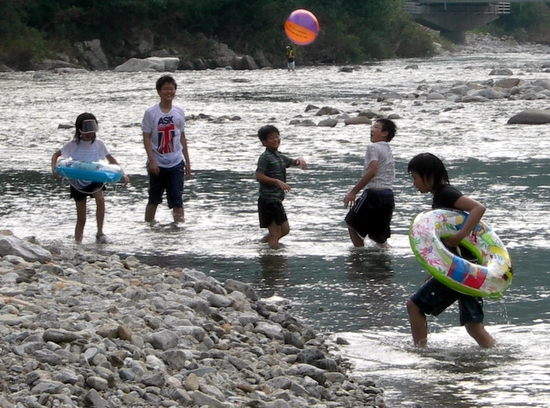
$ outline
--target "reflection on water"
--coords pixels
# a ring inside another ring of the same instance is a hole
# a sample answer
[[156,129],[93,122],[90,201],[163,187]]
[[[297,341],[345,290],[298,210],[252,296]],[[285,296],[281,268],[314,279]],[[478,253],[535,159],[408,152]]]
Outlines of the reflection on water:
[[[71,245],[77,215],[66,185],[53,181],[49,161],[55,149],[72,138],[72,130],[58,126],[69,124],[84,110],[95,113],[102,127],[99,136],[131,177],[131,184],[107,190],[105,231],[114,243],[104,246],[95,245],[95,205],[90,204],[83,246],[106,254],[135,255],[145,262],[177,268],[194,268],[220,279],[232,278],[252,283],[262,296],[276,295],[288,299],[294,312],[321,330],[345,336],[351,344],[342,351],[354,360],[358,374],[373,377],[385,388],[390,406],[457,407],[548,407],[549,387],[550,336],[548,301],[550,294],[550,271],[548,262],[550,211],[550,140],[547,126],[507,126],[506,119],[527,108],[541,109],[542,101],[512,100],[457,104],[451,101],[426,101],[417,88],[450,87],[460,83],[486,81],[494,65],[512,66],[522,80],[545,79],[548,74],[534,68],[546,60],[546,55],[512,54],[486,54],[418,60],[383,61],[345,74],[330,66],[301,69],[288,76],[285,70],[176,72],[174,76],[179,83],[177,102],[185,107],[188,120],[186,127],[193,174],[185,183],[185,224],[175,227],[165,203],[158,207],[158,224],[152,228],[143,222],[147,193],[147,181],[140,123],[144,110],[158,100],[154,85],[157,74],[100,72],[70,75],[46,75],[44,80],[34,81],[31,73],[0,73],[2,119],[0,126],[0,226],[22,237],[34,235],[45,244],[56,239]],[[442,157],[457,188],[486,205],[485,221],[492,226],[509,249],[514,265],[514,282],[502,300],[485,302],[486,326],[501,344],[492,351],[480,350],[458,324],[458,314],[454,307],[430,321],[430,349],[420,351],[412,348],[405,302],[427,276],[411,253],[407,235],[411,218],[430,206],[430,196],[417,193],[405,168],[411,157],[427,150]],[[361,175],[369,127],[338,125],[333,128],[291,125],[292,120],[322,120],[304,108],[309,105],[333,107],[352,117],[367,109],[397,115],[398,134],[391,144],[396,163],[396,203],[389,249],[354,249],[349,242],[342,199]],[[257,242],[264,232],[258,226],[256,199],[259,189],[253,173],[262,148],[255,132],[267,122],[279,127],[282,137],[281,150],[291,156],[304,156],[308,170],[289,169],[288,180],[292,189],[284,201],[291,229],[281,250],[272,251]],[[378,100],[381,91],[402,96],[389,100]],[[95,92],[81,94],[82,82]],[[413,61],[420,69],[405,68]]]
[[383,249],[357,249],[350,252],[345,264],[347,268],[347,277],[352,281],[357,280],[380,282],[388,281],[393,274],[392,258],[389,252]]
[[278,287],[285,286],[285,283],[290,279],[287,275],[286,265],[287,261],[285,257],[280,255],[268,253],[260,254],[258,259],[261,271],[261,279],[262,285],[272,289],[274,293]]

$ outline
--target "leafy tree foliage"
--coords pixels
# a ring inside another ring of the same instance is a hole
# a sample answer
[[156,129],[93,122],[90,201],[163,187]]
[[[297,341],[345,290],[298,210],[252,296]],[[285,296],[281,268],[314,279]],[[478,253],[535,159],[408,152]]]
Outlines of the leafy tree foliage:
[[430,39],[400,8],[401,0],[145,0],[0,0],[0,61],[20,67],[46,55],[46,51],[70,53],[72,43],[98,38],[109,57],[123,59],[130,56],[130,51],[137,49],[131,41],[139,31],[148,30],[153,34],[156,47],[171,47],[181,54],[200,57],[207,43],[200,39],[211,38],[226,44],[237,52],[251,54],[260,49],[271,60],[280,59],[288,41],[283,30],[284,21],[293,9],[306,8],[317,16],[322,30],[315,42],[307,47],[299,47],[297,53],[303,62],[362,62],[367,59],[431,55]]

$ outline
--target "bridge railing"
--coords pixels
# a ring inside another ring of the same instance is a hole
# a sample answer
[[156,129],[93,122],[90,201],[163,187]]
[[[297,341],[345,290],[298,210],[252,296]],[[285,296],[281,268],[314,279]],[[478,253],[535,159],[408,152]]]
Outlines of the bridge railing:
[[413,1],[402,1],[402,8],[410,14],[439,14],[443,13],[448,14],[510,14],[510,3],[506,2],[494,3],[474,4],[470,3],[468,4],[444,2],[440,3],[421,4]]

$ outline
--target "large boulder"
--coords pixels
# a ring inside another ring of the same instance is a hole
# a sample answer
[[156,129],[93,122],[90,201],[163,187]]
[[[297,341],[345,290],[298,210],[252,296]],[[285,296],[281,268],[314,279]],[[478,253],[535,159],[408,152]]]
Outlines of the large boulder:
[[254,70],[259,68],[256,64],[255,59],[248,55],[243,56],[245,57],[236,57],[234,63],[234,68],[238,70]]
[[99,39],[95,39],[95,40],[76,43],[74,46],[77,52],[77,59],[81,64],[94,70],[108,70],[108,62],[106,57],[101,47],[101,43]]
[[550,123],[550,110],[529,109],[515,115],[508,120],[507,124],[545,124]]
[[113,71],[118,72],[130,72],[153,71],[160,71],[164,69],[164,64],[160,62],[156,61],[136,58],[131,58],[119,66],[115,67]]
[[267,59],[262,51],[256,51],[253,56],[254,59],[257,64],[260,68],[272,68],[271,64]]
[[177,70],[179,63],[179,58],[175,57],[150,57],[145,59],[131,58],[124,63],[114,68],[114,72],[138,72],[145,71],[168,72],[173,72]]
[[175,72],[178,68],[180,61],[181,60],[177,57],[148,57],[147,60],[148,60],[161,63],[164,65],[164,72]]

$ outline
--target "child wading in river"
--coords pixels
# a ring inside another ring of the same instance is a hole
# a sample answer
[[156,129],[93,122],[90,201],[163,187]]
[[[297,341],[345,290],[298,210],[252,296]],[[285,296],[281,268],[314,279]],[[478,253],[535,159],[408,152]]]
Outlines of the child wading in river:
[[[96,133],[98,130],[98,122],[94,115],[90,113],[83,113],[77,117],[75,124],[75,133],[73,139],[52,155],[51,162],[53,176],[58,180],[61,178],[55,169],[57,161],[60,157],[71,158],[76,161],[82,161],[95,162],[106,159],[110,164],[118,164],[115,158],[110,154],[102,141],[96,138]],[[105,213],[104,186],[102,183],[93,182],[85,180],[70,180],[70,196],[75,200],[77,213],[77,220],[75,228],[75,238],[76,242],[81,242],[83,238],[83,233],[86,222],[86,205],[88,197],[94,197],[96,204],[96,214],[97,226],[96,241],[99,243],[107,243],[108,239],[103,232],[103,226]],[[129,180],[127,175],[123,175],[124,182],[128,184]]]
[[[483,300],[478,297],[474,297],[462,294],[446,286],[431,276],[424,284],[407,302],[407,306],[413,339],[415,346],[423,347],[427,345],[428,328],[426,314],[437,316],[458,300],[460,315],[460,324],[465,326],[468,333],[481,347],[488,348],[495,345],[496,341],[484,328]],[[485,211],[485,207],[478,202],[464,195],[458,190],[450,185],[447,171],[442,161],[431,153],[423,153],[414,157],[408,164],[408,171],[412,176],[414,186],[422,193],[429,193],[433,194],[432,209],[442,208],[462,210],[469,213],[466,221],[460,230],[443,240],[444,244],[449,247],[454,248],[472,231],[479,222]]]
[[271,125],[266,125],[259,129],[258,136],[262,143],[266,148],[264,152],[259,158],[256,173],[256,179],[260,184],[258,204],[259,219],[261,228],[268,228],[268,233],[259,241],[268,243],[269,247],[274,249],[278,248],[280,239],[289,233],[289,225],[285,210],[282,201],[284,200],[286,192],[290,191],[290,187],[286,182],[286,168],[293,166],[299,166],[304,170],[306,167],[306,163],[302,158],[292,159],[280,153],[278,150],[281,141],[279,132],[277,128]]

